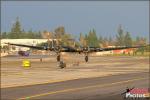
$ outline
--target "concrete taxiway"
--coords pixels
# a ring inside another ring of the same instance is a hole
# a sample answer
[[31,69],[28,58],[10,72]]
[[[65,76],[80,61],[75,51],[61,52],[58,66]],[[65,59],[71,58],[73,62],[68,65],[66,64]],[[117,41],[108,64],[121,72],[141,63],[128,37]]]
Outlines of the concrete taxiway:
[[108,76],[103,77],[91,78],[79,79],[61,82],[55,83],[50,83],[38,85],[25,86],[10,88],[5,88],[1,90],[2,100],[10,99],[11,97],[11,100],[110,100],[111,97],[111,100],[123,100],[124,96],[125,95],[121,95],[121,93],[125,92],[127,87],[132,88],[132,87],[139,88],[148,88],[149,84],[148,83],[149,80],[148,73],[135,73],[133,74],[124,74]]

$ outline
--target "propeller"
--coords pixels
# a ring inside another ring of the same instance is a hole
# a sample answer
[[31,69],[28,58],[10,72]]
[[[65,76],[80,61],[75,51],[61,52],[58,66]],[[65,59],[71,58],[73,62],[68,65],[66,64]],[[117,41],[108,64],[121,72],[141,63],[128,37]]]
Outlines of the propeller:
[[88,54],[90,51],[90,49],[88,45],[87,46],[87,41],[84,37],[80,37],[81,50],[85,55],[85,61],[88,62]]
[[52,47],[50,46],[51,42],[50,39],[52,34],[50,32],[44,31],[42,35],[43,38],[47,39],[47,46],[43,47],[47,50],[51,50]]
[[[57,55],[57,61],[60,61],[60,47],[57,39],[53,39],[55,38],[53,37],[58,38],[55,36],[54,35],[54,33],[45,31],[44,33],[43,31],[43,38],[46,38],[47,40],[47,44],[46,48],[45,46],[46,50],[54,51]],[[50,41],[50,39],[51,39],[51,40]]]

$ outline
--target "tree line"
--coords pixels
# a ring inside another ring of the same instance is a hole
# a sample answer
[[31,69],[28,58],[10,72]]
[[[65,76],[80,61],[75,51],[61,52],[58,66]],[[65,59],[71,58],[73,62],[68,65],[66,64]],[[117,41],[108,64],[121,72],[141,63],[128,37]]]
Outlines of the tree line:
[[[107,37],[102,36],[102,35],[97,36],[96,30],[94,29],[92,29],[87,33],[86,34],[80,33],[80,35],[78,39],[80,41],[76,41],[76,44],[80,44],[84,46],[89,45],[87,46],[98,47],[116,46],[126,46],[141,45],[145,45],[147,41],[146,38],[137,36],[135,39],[132,37],[130,32],[128,32],[124,31],[121,25],[119,25],[116,36],[112,38],[111,36]],[[2,32],[1,34],[1,38],[4,39],[21,39],[25,38],[32,39],[38,39],[47,38],[47,36],[45,36],[42,34],[47,32],[45,29],[42,33],[41,31],[35,32],[31,29],[28,31],[24,31],[26,30],[22,29],[21,24],[19,20],[19,18],[17,18],[15,23],[13,24],[10,32]],[[54,31],[54,33],[52,33],[54,39],[55,38],[61,38],[63,40],[63,44],[65,44],[67,45],[71,43],[67,40],[73,40],[74,36],[71,34],[66,33],[65,28],[62,26],[59,27],[57,27]]]
[[10,32],[2,32],[1,34],[1,38],[4,39],[23,39],[27,38],[32,39],[41,39],[42,38],[40,30],[39,32],[33,32],[31,28],[29,31],[25,31],[25,30],[21,28],[21,24],[18,17],[17,16],[16,22],[13,24]]
[[[86,42],[86,45],[93,46],[107,47],[110,46],[126,46],[141,45],[146,45],[147,41],[146,38],[137,36],[135,39],[132,37],[130,32],[128,32],[124,31],[121,25],[118,28],[117,34],[118,33],[115,38],[110,37],[112,36],[106,37],[99,35],[99,38],[97,35],[95,29],[89,31],[89,33],[84,35],[81,33],[80,32],[80,37],[79,39],[81,43],[85,45]],[[86,41],[83,41],[84,40]]]

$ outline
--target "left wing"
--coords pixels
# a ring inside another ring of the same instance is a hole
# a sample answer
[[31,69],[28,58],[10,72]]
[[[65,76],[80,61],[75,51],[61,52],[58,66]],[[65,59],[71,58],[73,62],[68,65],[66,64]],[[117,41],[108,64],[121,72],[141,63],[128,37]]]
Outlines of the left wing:
[[5,44],[18,46],[32,48],[32,49],[45,50],[57,51],[64,52],[76,52],[76,49],[73,48],[68,46],[60,46],[62,47],[57,46],[53,47],[43,46],[34,46],[21,44],[7,43],[5,43]]
[[41,50],[46,50],[48,48],[45,47],[40,46],[42,47],[39,46],[34,46],[21,44],[8,43],[5,43],[5,44],[18,46],[31,48]]

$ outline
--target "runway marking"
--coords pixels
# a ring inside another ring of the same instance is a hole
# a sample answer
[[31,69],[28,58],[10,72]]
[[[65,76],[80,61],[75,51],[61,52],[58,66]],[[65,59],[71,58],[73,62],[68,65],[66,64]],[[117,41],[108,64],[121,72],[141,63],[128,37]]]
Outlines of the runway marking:
[[55,91],[51,92],[44,93],[30,96],[17,99],[15,100],[26,100],[37,97],[49,95],[59,93],[69,92],[74,91],[86,89],[98,87],[102,87],[116,85],[117,84],[126,83],[139,80],[148,79],[146,78],[137,78],[135,79],[134,79],[123,81],[111,83],[98,85],[89,86],[77,88],[68,89]]

